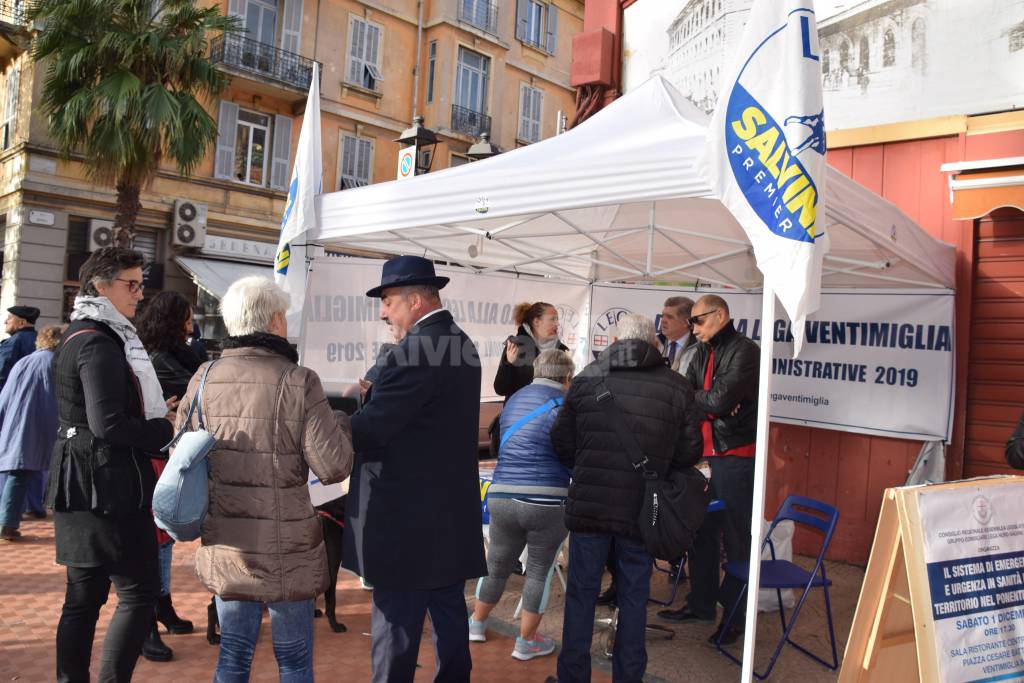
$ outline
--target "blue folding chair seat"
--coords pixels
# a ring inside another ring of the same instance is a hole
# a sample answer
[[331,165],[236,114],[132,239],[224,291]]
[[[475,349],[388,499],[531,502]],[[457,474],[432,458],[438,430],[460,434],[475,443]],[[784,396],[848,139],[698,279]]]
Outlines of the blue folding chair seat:
[[[762,588],[803,588],[809,584],[814,587],[830,586],[832,583],[830,579],[814,574],[797,565],[785,560],[762,560],[760,580]],[[745,562],[728,562],[724,566],[726,573],[746,583],[748,581],[749,563]]]
[[[773,521],[761,546],[762,554],[765,546],[769,547],[772,560],[761,560],[760,588],[775,588],[783,633],[772,655],[767,668],[763,673],[753,672],[756,678],[763,680],[769,676],[784,645],[788,643],[805,655],[834,671],[838,668],[838,657],[828,588],[832,582],[826,576],[824,557],[835,530],[839,515],[838,509],[819,501],[791,494],[783,503]],[[811,588],[822,588],[831,644],[831,662],[826,661],[792,640],[790,635]],[[791,562],[776,559],[774,545],[771,539],[772,533],[779,523],[787,519],[822,533],[822,542],[813,570],[809,571]],[[721,640],[731,624],[739,605],[745,602],[749,579],[749,562],[729,562],[723,565],[726,573],[743,584],[743,588],[729,610],[715,643],[717,650],[737,664],[741,664],[740,660],[722,648]],[[788,620],[782,601],[781,589],[804,589]]]

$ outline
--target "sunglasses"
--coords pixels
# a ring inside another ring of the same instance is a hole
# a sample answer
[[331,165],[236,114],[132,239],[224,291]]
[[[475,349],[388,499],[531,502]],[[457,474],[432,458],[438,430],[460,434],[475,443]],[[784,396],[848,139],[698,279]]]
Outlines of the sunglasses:
[[144,286],[143,282],[136,280],[131,280],[119,278],[115,278],[115,280],[127,283],[128,287],[130,293],[134,294],[140,292],[144,291]]
[[720,309],[712,309],[701,314],[694,316],[688,318],[687,321],[691,328],[703,324],[702,318],[718,311]]

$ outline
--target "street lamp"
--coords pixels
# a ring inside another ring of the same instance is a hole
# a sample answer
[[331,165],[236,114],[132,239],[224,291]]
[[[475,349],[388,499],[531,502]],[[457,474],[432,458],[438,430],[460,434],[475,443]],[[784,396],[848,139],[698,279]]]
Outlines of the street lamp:
[[[416,115],[413,120],[412,126],[406,130],[394,141],[403,144],[403,152],[412,147],[412,156],[415,160],[415,175],[420,175],[429,172],[432,163],[434,148],[437,143],[437,136],[433,131],[423,125],[424,120],[422,116]],[[403,154],[400,155],[399,177],[403,177],[401,162]]]
[[468,150],[467,156],[474,161],[478,161],[484,159],[500,154],[501,151],[499,147],[490,143],[488,132],[482,132],[479,141],[471,146]]

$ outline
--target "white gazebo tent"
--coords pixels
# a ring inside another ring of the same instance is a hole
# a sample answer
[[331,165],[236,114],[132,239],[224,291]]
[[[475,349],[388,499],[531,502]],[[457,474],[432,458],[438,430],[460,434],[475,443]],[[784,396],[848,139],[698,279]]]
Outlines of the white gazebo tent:
[[[394,254],[417,254],[482,271],[509,270],[587,282],[692,281],[747,290],[761,288],[761,277],[745,234],[696,169],[705,144],[704,116],[657,76],[565,134],[482,161],[401,181],[389,182],[323,195],[319,203],[319,227],[309,235],[310,242]],[[831,168],[825,194],[825,229],[830,233],[831,251],[825,261],[822,287],[955,287],[954,248],[931,237],[893,205]]]
[[[309,234],[309,242],[394,254],[415,254],[460,265],[475,271],[515,271],[580,282],[694,282],[748,291],[762,288],[762,280],[746,235],[697,170],[706,140],[705,116],[690,105],[665,81],[657,76],[565,134],[484,161],[398,182],[383,183],[320,197],[317,228]],[[899,209],[830,167],[824,195],[824,230],[830,234],[830,253],[824,257],[822,288],[915,287],[950,289],[955,288],[955,247],[932,238]],[[752,528],[758,531],[763,516],[771,336],[761,359],[758,437]],[[743,680],[749,680],[753,658],[753,637],[745,640]],[[748,591],[747,633],[756,629],[755,591]],[[749,581],[757,585],[759,565],[751,566]],[[752,542],[751,563],[757,563],[759,542]],[[762,308],[770,316],[772,300]]]

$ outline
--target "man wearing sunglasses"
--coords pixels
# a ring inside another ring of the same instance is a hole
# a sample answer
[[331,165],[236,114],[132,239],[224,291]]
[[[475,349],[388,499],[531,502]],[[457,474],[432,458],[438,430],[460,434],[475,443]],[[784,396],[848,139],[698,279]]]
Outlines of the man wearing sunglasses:
[[[716,295],[705,295],[694,304],[688,322],[700,343],[694,351],[685,375],[695,390],[695,404],[703,415],[704,455],[710,464],[712,496],[724,502],[725,510],[707,515],[689,554],[690,590],[685,606],[678,610],[661,610],[657,616],[670,621],[689,623],[714,621],[717,613],[716,602],[728,608],[739,594],[740,584],[728,579],[720,583],[721,539],[729,562],[749,560],[759,373],[759,346],[736,330],[731,320],[727,301]],[[742,633],[740,627],[732,626],[722,639],[723,645],[735,642]],[[732,624],[743,624],[742,605]],[[714,642],[718,635],[717,629],[708,641]]]

